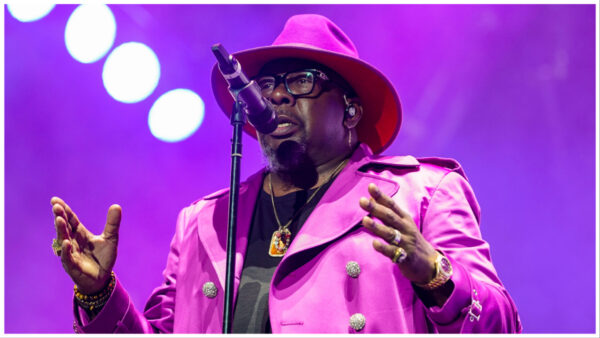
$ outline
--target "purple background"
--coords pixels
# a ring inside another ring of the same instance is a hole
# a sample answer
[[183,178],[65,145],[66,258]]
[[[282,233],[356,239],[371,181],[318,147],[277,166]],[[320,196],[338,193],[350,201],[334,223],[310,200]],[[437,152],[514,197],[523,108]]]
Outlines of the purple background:
[[[214,59],[209,46],[220,41],[230,52],[272,43],[288,16],[299,13],[321,13],[331,18],[354,40],[362,58],[386,73],[399,91],[404,110],[404,123],[398,138],[384,154],[453,157],[462,163],[482,205],[482,235],[491,244],[493,262],[518,307],[526,333],[593,333],[595,328],[595,266],[595,11],[594,5],[347,5],[279,5],[209,6],[109,5],[117,20],[116,46],[126,41],[142,41],[155,51],[161,63],[161,77],[157,89],[144,101],[134,104],[118,103],[104,90],[100,73],[106,56],[94,64],[80,64],[69,55],[64,44],[64,27],[75,5],[57,6],[46,18],[30,23],[17,22],[5,8],[5,327],[7,333],[44,332],[72,332],[71,305],[72,283],[49,247],[54,233],[49,199],[55,194],[69,202],[89,229],[101,233],[109,204],[120,203],[124,210],[116,271],[140,310],[153,288],[159,285],[178,211],[201,196],[229,185],[230,123],[215,103],[208,78]],[[146,119],[152,103],[163,93],[174,88],[190,88],[200,95],[206,103],[205,121],[198,131],[185,141],[171,144],[159,141],[150,134]],[[257,143],[245,135],[243,179],[264,164]]]

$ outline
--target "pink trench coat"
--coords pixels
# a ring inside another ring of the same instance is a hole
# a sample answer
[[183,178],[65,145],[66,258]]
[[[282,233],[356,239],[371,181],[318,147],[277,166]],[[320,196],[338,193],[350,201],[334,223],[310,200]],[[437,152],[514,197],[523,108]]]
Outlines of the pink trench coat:
[[[396,157],[374,157],[369,148],[363,145],[353,155],[350,161],[324,195],[293,241],[275,272],[271,283],[269,299],[270,322],[274,333],[340,333],[521,332],[522,328],[515,305],[499,279],[490,260],[489,244],[482,239],[478,225],[480,209],[461,168],[455,161],[435,158],[419,159],[410,156]],[[164,273],[165,282],[154,290],[143,313],[135,309],[126,291],[118,281],[115,290],[99,315],[91,323],[82,311],[75,307],[74,331],[90,333],[108,332],[121,333],[138,332],[219,333],[222,329],[226,253],[225,249],[228,201],[228,190],[222,190],[197,201],[181,211]],[[444,306],[427,308],[416,295],[410,283],[391,260],[375,251],[372,246],[373,235],[359,225],[366,213],[358,205],[359,197],[368,195],[367,185],[374,183],[414,217],[415,222],[426,239],[451,260],[454,270],[453,281],[456,287]],[[240,186],[235,283],[237,293],[255,201],[262,183],[262,172],[258,172]],[[365,323],[363,330],[356,331],[349,325],[350,316],[358,313],[364,315]],[[360,267],[360,275],[353,279],[345,270],[349,261],[357,262]],[[211,299],[203,294],[203,284],[213,282],[217,288],[217,296]]]

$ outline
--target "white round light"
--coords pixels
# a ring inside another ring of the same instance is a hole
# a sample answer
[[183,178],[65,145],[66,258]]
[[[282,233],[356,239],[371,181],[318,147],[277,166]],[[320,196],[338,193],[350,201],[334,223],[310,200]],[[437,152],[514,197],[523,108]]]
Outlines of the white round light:
[[46,16],[55,6],[55,4],[43,2],[29,3],[20,3],[15,2],[6,5],[8,10],[14,18],[22,22],[30,22],[38,20]]
[[160,96],[155,102],[150,110],[148,120],[149,127],[153,135],[160,140],[167,142],[177,142],[185,139],[192,135],[199,127],[203,122],[205,108],[203,100],[195,93],[187,89],[174,89]]
[[65,42],[67,49],[73,58],[82,63],[91,63],[97,61],[105,55],[110,49],[114,43],[116,32],[116,22],[112,11],[104,4],[91,3],[78,6],[70,16],[67,22],[65,30]]
[[110,53],[105,62],[103,69],[102,75],[104,86],[109,94],[116,100],[125,103],[133,103],[138,102],[146,98],[153,92],[157,85],[160,77],[160,65],[157,56],[149,47],[144,44],[136,42],[128,42],[117,47]]

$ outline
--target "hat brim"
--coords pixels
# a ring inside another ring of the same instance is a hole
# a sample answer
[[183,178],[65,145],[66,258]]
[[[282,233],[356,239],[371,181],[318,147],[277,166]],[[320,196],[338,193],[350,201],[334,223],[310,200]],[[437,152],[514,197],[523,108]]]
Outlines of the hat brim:
[[[318,62],[334,70],[345,79],[356,92],[362,103],[363,115],[357,127],[358,139],[362,142],[367,144],[375,154],[382,152],[392,143],[400,129],[402,118],[401,104],[396,91],[390,81],[377,69],[364,61],[342,54],[332,52],[301,44],[280,45],[260,47],[238,52],[233,54],[240,63],[245,74],[249,77],[255,76],[263,65],[275,59],[288,58],[299,58]],[[221,109],[230,117],[234,102],[228,89],[228,85],[215,63],[212,70],[211,81],[215,97]],[[253,126],[247,122],[243,130],[256,139],[256,132]]]

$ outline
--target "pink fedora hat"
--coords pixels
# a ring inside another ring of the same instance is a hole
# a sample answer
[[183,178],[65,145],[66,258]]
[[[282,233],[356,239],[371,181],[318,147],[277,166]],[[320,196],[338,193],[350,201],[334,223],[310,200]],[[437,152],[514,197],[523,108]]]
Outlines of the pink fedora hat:
[[[256,76],[263,65],[273,60],[283,58],[299,58],[314,61],[333,69],[349,83],[362,101],[364,113],[357,127],[359,141],[367,144],[375,154],[382,152],[393,142],[400,128],[402,117],[400,101],[397,93],[390,81],[375,67],[359,59],[357,50],[352,42],[342,30],[326,17],[313,14],[303,14],[290,17],[280,34],[270,46],[260,47],[238,52],[233,54],[237,59],[248,77]],[[217,101],[222,110],[229,116],[233,105],[233,100],[228,90],[228,86],[215,63],[212,72],[212,86]],[[246,124],[244,130],[256,139],[256,132],[250,124]]]

